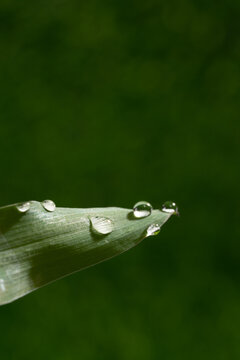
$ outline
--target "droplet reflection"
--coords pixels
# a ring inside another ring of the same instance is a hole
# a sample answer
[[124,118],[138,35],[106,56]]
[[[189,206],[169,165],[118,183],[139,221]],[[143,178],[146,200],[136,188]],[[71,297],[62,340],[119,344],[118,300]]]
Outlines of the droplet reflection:
[[0,293],[6,291],[5,284],[3,279],[0,279]]

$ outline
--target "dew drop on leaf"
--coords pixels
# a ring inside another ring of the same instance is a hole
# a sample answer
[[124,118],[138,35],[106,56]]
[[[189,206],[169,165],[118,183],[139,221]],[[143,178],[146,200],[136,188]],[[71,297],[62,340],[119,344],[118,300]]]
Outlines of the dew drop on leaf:
[[17,205],[17,210],[22,213],[23,213],[27,212],[30,208],[30,202],[27,202]]
[[178,214],[178,208],[175,202],[170,201],[166,201],[168,202],[165,202],[162,206],[161,210],[166,213],[175,214],[179,215]]
[[150,215],[152,211],[152,205],[149,203],[145,201],[141,201],[137,203],[136,203],[133,208],[133,213],[135,218],[144,218]]
[[153,224],[151,225],[147,228],[147,232],[146,237],[155,235],[159,234],[160,230],[160,226],[157,224]]
[[113,230],[113,222],[109,219],[104,217],[94,216],[96,217],[91,217],[90,219],[93,231],[99,234],[105,235],[111,233]]
[[42,203],[42,207],[43,205],[44,209],[50,212],[53,212],[56,208],[56,207],[55,203],[51,200],[44,200]]

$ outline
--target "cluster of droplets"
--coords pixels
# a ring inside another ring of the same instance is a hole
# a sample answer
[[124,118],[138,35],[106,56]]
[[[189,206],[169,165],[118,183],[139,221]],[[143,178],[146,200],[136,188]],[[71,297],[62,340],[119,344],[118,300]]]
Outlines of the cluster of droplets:
[[[55,211],[56,207],[55,203],[51,200],[44,200],[41,204],[46,211],[51,212]],[[29,211],[31,206],[31,202],[25,202],[17,205],[17,210],[21,213],[25,213]]]
[[[138,201],[133,207],[133,214],[136,219],[142,219],[147,217],[151,215],[153,209],[152,205],[148,202],[144,201]],[[160,228],[158,224],[152,224],[147,228],[145,236],[147,237],[150,236],[159,234]]]
[[[139,201],[141,202],[136,203],[133,208],[133,214],[136,219],[140,219],[145,218],[151,215],[153,209],[152,205],[148,202],[144,201]],[[171,214],[178,214],[178,209],[176,203],[171,201],[167,201],[162,205],[161,210],[163,212]],[[146,233],[146,237],[154,235],[157,235],[160,231],[160,226],[157,224],[152,224],[147,228]]]
[[[109,234],[113,231],[114,227],[112,220],[108,218],[98,216],[90,217],[90,222],[92,231],[96,234],[101,235],[105,235]],[[151,215],[153,209],[152,205],[148,202],[144,201],[141,201],[136,203],[133,207],[133,214],[134,218],[138,219],[142,219],[147,217]],[[169,201],[162,204],[161,211],[166,213],[173,214],[178,214],[178,210],[176,204],[173,202]],[[160,225],[156,223],[149,225],[146,231],[145,236],[147,237],[159,234],[160,230]]]
[[[113,222],[111,219],[104,217],[94,216],[89,218],[90,222],[92,231],[96,234],[101,235],[105,235],[109,234],[113,231],[114,227]],[[142,219],[147,217],[151,215],[153,209],[152,205],[148,202],[144,201],[138,201],[133,207],[133,214],[134,218],[138,219]],[[171,214],[178,214],[178,209],[176,203],[171,201],[166,201],[162,206],[160,211]],[[160,224],[152,224],[147,228],[145,237],[156,235],[160,232]],[[50,212],[54,212],[56,208],[55,203],[51,200],[44,200],[41,204],[46,211]],[[25,202],[17,205],[17,210],[22,213],[26,213],[31,208],[31,202]]]

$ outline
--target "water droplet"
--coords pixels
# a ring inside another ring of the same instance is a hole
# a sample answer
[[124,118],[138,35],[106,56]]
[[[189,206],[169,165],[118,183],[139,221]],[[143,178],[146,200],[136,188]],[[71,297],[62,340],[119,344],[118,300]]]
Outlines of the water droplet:
[[51,200],[46,200],[42,202],[42,207],[43,205],[44,209],[50,212],[53,212],[56,208],[56,207],[55,203]]
[[161,210],[164,212],[172,214],[177,214],[177,215],[179,214],[178,209],[178,208],[175,202],[170,201],[166,201],[168,202],[165,202],[162,206]]
[[157,224],[153,224],[151,225],[147,228],[147,232],[146,237],[155,235],[159,234],[160,230],[160,226]]
[[105,235],[111,233],[113,230],[113,224],[111,220],[107,218],[103,217],[95,216],[97,217],[91,217],[90,219],[93,231],[99,234]]
[[30,208],[30,204],[31,206],[30,202],[27,202],[17,205],[17,210],[22,213],[23,213],[27,212]]
[[142,218],[146,217],[150,215],[152,211],[152,208],[151,204],[145,201],[141,201],[137,203],[136,203],[133,208],[133,213],[136,218]]
[[0,279],[0,293],[5,291],[6,290],[5,286],[4,281],[3,279]]

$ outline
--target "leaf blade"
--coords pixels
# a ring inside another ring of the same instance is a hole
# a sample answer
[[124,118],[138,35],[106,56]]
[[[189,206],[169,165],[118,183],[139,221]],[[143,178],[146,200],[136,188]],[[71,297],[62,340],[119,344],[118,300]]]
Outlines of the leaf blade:
[[[146,235],[146,230],[149,225],[156,222],[161,226],[168,220],[171,214],[164,213],[159,210],[153,210],[151,215],[143,219],[137,219],[133,217],[132,210],[114,207],[108,208],[75,209],[67,208],[56,208],[54,212],[46,212],[39,202],[31,201],[31,206],[29,211],[25,213],[18,213],[16,204],[9,206],[0,209],[0,278],[2,282],[0,286],[0,305],[10,302],[58,279],[118,255],[138,244]],[[113,223],[114,229],[112,233],[101,236],[91,231],[90,217],[99,216],[109,218]]]

